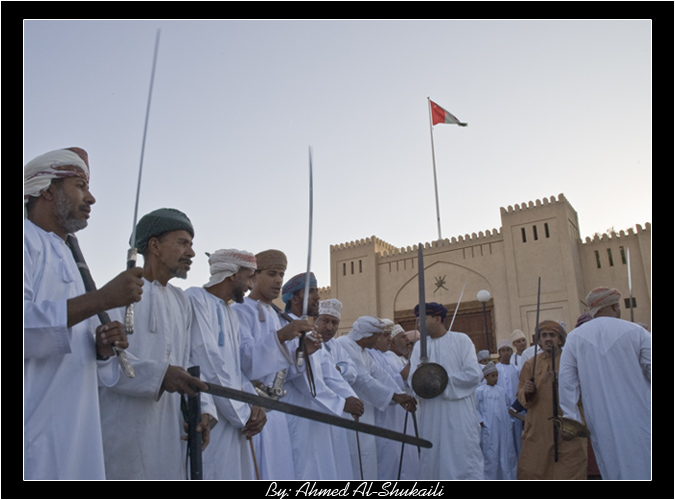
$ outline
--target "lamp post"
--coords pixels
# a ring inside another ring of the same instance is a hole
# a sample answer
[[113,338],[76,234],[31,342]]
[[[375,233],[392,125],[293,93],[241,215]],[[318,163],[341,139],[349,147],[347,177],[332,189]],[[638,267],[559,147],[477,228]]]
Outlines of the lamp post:
[[486,340],[487,350],[490,351],[490,346],[488,328],[486,308],[486,303],[490,300],[491,296],[490,292],[486,290],[480,290],[477,294],[478,301],[482,303],[485,328],[485,334]]

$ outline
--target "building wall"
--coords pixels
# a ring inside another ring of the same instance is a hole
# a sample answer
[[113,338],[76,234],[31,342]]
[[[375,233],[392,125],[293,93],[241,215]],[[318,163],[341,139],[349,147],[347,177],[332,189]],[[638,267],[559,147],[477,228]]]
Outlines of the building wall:
[[[486,345],[484,322],[480,320],[483,305],[476,300],[477,291],[488,290],[492,296],[486,304],[490,346],[493,351],[500,340],[507,339],[515,329],[533,333],[536,317],[538,284],[541,277],[540,320],[551,319],[565,322],[570,330],[585,310],[584,298],[592,287],[602,285],[617,287],[628,298],[627,250],[630,252],[633,293],[637,306],[634,310],[634,319],[651,327],[651,225],[626,232],[581,241],[577,213],[562,194],[548,199],[500,208],[502,228],[423,244],[423,257],[426,301],[443,303],[452,317],[463,288],[462,298],[453,330],[463,324],[478,348]],[[365,239],[331,246],[331,287],[322,291],[322,297],[336,297],[344,304],[339,334],[345,333],[359,316],[368,315],[392,319],[406,327],[411,326],[412,310],[419,301],[418,262],[418,244],[399,249],[373,236]],[[625,310],[622,317],[630,320],[630,312]],[[600,262],[598,269],[596,251]]]

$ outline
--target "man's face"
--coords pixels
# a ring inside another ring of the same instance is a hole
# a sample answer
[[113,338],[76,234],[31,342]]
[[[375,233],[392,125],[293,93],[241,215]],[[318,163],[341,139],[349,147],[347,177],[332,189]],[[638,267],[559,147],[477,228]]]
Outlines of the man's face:
[[499,356],[499,360],[504,364],[508,364],[508,363],[513,352],[513,350],[509,347],[501,347],[498,352]]
[[487,385],[493,386],[497,384],[498,378],[498,372],[495,371],[485,375],[485,378]]
[[232,291],[232,299],[238,303],[243,303],[245,294],[252,288],[252,281],[255,274],[255,270],[248,268],[241,268],[234,276],[234,287]]
[[513,341],[512,343],[514,347],[519,354],[523,352],[526,347],[527,342],[525,338],[524,337]]
[[316,331],[321,335],[323,341],[327,342],[333,338],[337,331],[340,323],[340,319],[331,315],[322,314],[318,316],[314,323]]
[[186,278],[192,262],[192,258],[195,254],[192,248],[192,237],[186,230],[178,230],[166,233],[157,238],[150,238],[157,240],[155,247],[157,250],[157,260],[167,269],[170,276],[184,279]]
[[552,349],[554,346],[558,352],[563,343],[561,338],[559,334],[552,330],[544,329],[540,331],[539,341],[539,345],[546,353],[551,353]]
[[[308,303],[307,308],[307,316],[317,316],[319,312],[319,308],[320,296],[318,289],[314,287],[309,289]],[[305,290],[301,289],[293,298],[298,301],[299,306],[301,310],[304,305],[304,294]]]
[[398,355],[401,356],[407,356],[410,352],[413,346],[413,342],[403,333],[398,333],[391,341],[390,349]]
[[264,301],[271,302],[278,297],[281,291],[285,272],[281,270],[273,269],[264,269],[256,272],[253,278],[253,284],[252,289],[263,298]]
[[91,205],[95,204],[95,199],[89,190],[89,185],[86,179],[78,177],[68,177],[56,182],[52,182],[50,189],[54,198],[54,209],[58,224],[68,233],[73,233],[85,228],[87,225],[91,210]]
[[391,331],[385,331],[380,333],[378,337],[375,345],[375,349],[384,352],[388,351],[390,349],[391,337]]

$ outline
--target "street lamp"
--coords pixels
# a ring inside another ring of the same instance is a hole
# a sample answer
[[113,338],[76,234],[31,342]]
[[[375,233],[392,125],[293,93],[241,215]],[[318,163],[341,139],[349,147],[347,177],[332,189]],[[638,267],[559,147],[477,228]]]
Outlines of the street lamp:
[[490,300],[491,296],[490,292],[486,290],[480,290],[477,294],[477,300],[482,303],[483,307],[483,312],[485,328],[485,333],[487,349],[489,352],[490,348],[490,344],[489,339],[487,318],[486,307],[486,303]]

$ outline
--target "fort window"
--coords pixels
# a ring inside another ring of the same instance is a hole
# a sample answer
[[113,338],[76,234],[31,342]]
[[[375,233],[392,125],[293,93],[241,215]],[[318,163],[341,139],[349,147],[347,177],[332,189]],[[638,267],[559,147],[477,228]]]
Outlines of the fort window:
[[343,276],[346,276],[346,263],[343,263]]
[[538,237],[537,226],[535,225],[533,225],[533,233],[535,242],[537,239],[538,241]]
[[612,253],[610,248],[608,248],[607,251],[609,263],[610,267],[613,267],[614,264],[613,261]]
[[548,238],[550,237],[549,228],[548,223],[544,223],[545,237]]
[[359,273],[362,273],[362,262],[363,261],[359,260]]
[[[626,309],[630,309],[631,305],[631,298],[626,298],[624,299],[625,307]],[[632,297],[632,306],[634,310],[637,306],[635,297]]]
[[621,259],[623,265],[625,265],[627,264],[625,248],[622,246],[619,247]]
[[526,238],[526,232],[525,228],[521,228],[521,232],[523,244],[524,243],[527,241]]
[[597,267],[598,269],[601,268],[601,264],[599,252],[597,250],[593,252],[595,253]]
[[350,263],[351,267],[351,274],[354,274],[354,263],[353,261]]

